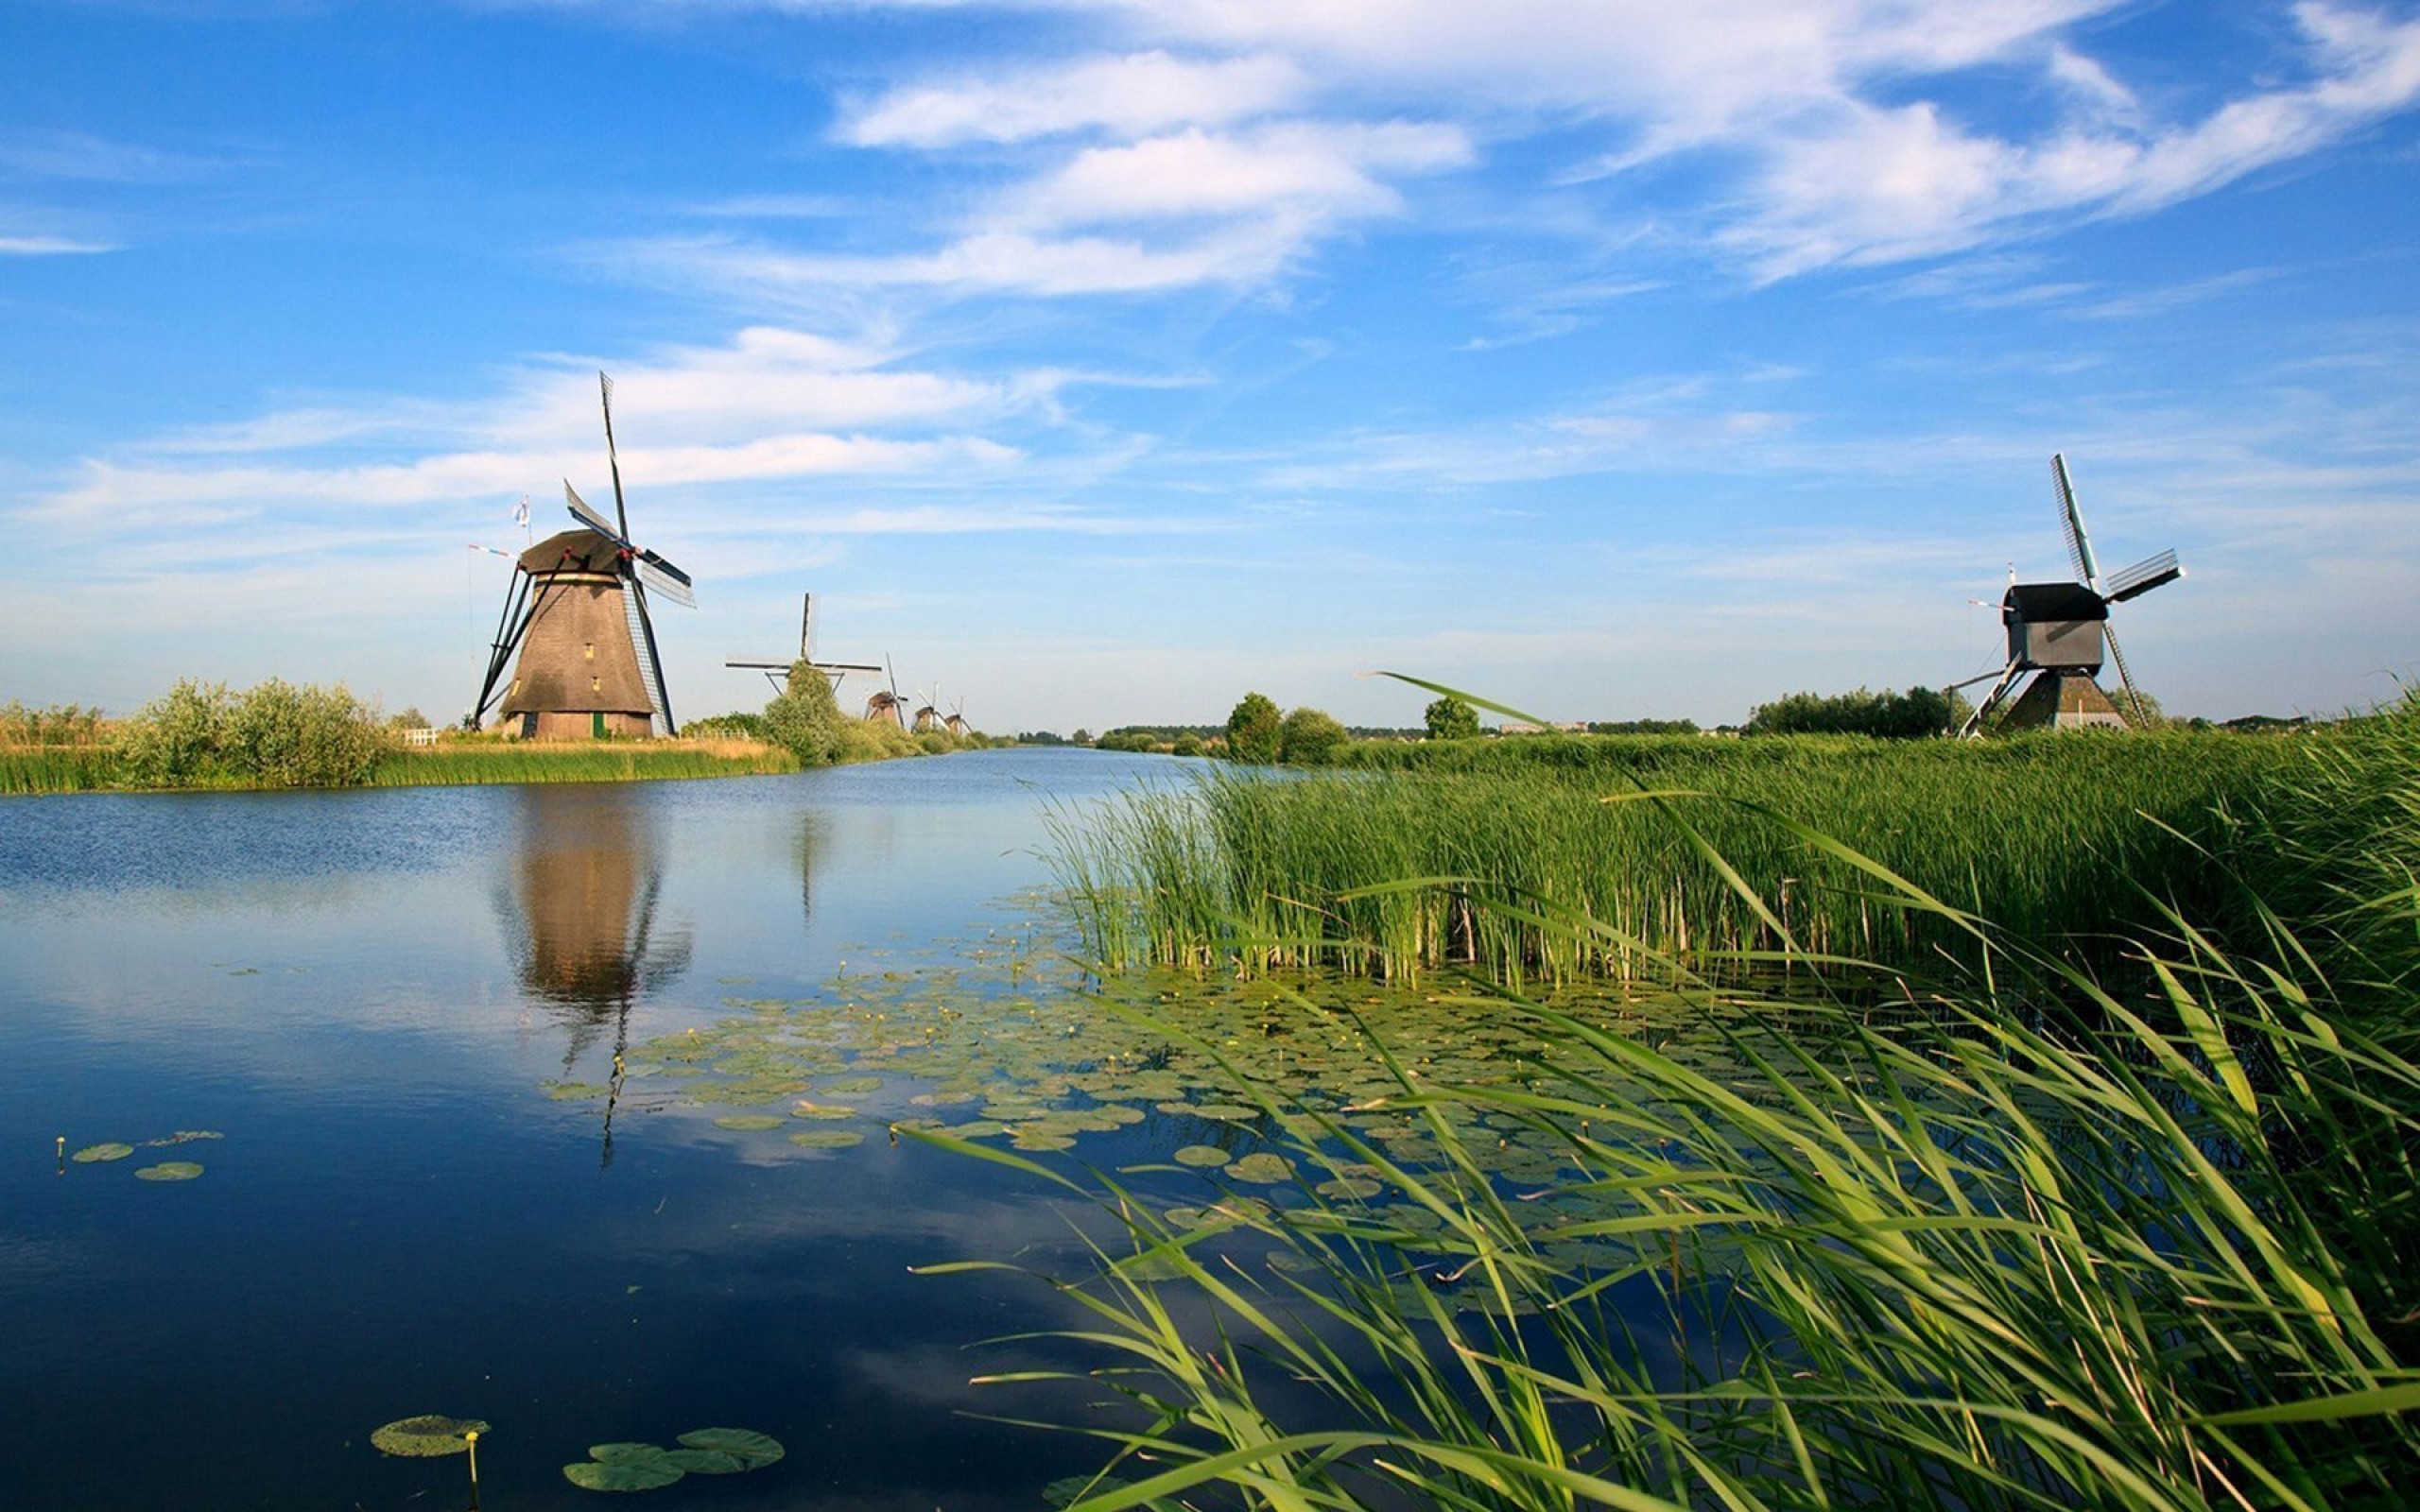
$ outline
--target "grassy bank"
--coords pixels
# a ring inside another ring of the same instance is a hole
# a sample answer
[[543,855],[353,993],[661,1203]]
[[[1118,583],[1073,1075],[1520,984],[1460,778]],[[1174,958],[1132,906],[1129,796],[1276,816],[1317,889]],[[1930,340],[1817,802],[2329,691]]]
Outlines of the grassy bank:
[[2269,797],[2327,759],[2354,759],[2382,726],[2373,720],[2290,739],[2176,732],[2115,738],[2032,737],[1985,743],[1893,742],[1825,736],[1741,741],[1634,736],[1356,747],[1359,770],[1284,780],[1220,767],[1197,783],[1147,792],[1059,818],[1059,870],[1079,907],[1088,950],[1104,962],[1232,968],[1333,966],[1393,977],[1469,963],[1506,984],[1659,974],[1675,955],[1760,968],[1812,954],[1919,964],[1945,951],[1975,959],[1970,938],[1938,916],[1877,897],[1876,876],[1806,837],[1815,831],[1929,892],[2031,938],[2090,953],[2093,940],[2177,905],[2208,919],[2232,883],[2203,855],[2237,856]]
[[[642,781],[786,773],[800,769],[799,762],[783,748],[759,742],[723,739],[562,744],[509,742],[492,739],[449,739],[427,747],[389,747],[378,751],[361,782],[373,786]],[[0,795],[113,790],[143,791],[159,788],[121,748],[99,744],[80,747],[0,747]],[[225,769],[191,775],[173,785],[182,789],[242,790],[295,784],[266,782],[248,772]]]
[[[1526,1074],[1460,1085],[1396,1059],[1392,1091],[1308,1098],[1226,1062],[1275,1177],[1166,1213],[1117,1177],[1090,1185],[998,1151],[986,1156],[1097,1196],[1132,1241],[1055,1293],[1085,1306],[1102,1389],[1142,1416],[1084,1422],[1109,1463],[1074,1512],[1143,1505],[1758,1512],[1958,1507],[1979,1511],[2402,1508],[2420,1470],[2420,703],[2271,749],[2204,788],[2224,852],[2141,849],[2039,927],[2009,927],[1894,875],[1896,868],[1733,801],[1623,805],[1642,823],[1623,864],[1720,876],[1737,908],[1780,938],[1778,880],[1710,846],[1724,808],[1782,829],[1789,845],[1766,860],[1846,868],[1864,914],[1901,922],[1870,937],[1952,941],[1917,958],[1835,961],[1782,989],[1682,988],[1698,1032],[1652,1042],[1626,1027],[1619,1008],[1559,1012],[1483,981],[1461,988],[1472,1023],[1535,1034]],[[2092,766],[2194,823],[2187,772],[2153,781],[2154,742],[2111,741],[1995,759],[2072,779]],[[1602,950],[1598,921],[1473,888],[1478,929],[1521,932],[1544,956]],[[1703,940],[1739,927],[1709,895],[1667,931],[1685,948],[1628,945],[1636,974],[1698,982]],[[1181,833],[1206,849],[1134,859],[1174,878],[1219,860],[1238,836],[1190,821],[1137,832],[1177,811],[1161,804],[1098,831],[1127,844]],[[1509,1137],[1555,1142],[1559,1168],[1507,1177],[1495,1153]],[[2131,966],[2118,991],[2076,958],[2079,930]],[[1937,769],[1922,757],[1873,768],[1876,793]],[[1222,948],[1242,958],[1285,949],[1229,925]],[[2163,767],[2216,751],[2180,744]],[[2201,900],[2174,915],[2148,901]]]
[[367,779],[371,786],[646,781],[776,774],[800,770],[800,763],[785,749],[763,742],[725,739],[572,743],[510,742],[498,739],[455,739],[429,747],[397,748],[383,755]]

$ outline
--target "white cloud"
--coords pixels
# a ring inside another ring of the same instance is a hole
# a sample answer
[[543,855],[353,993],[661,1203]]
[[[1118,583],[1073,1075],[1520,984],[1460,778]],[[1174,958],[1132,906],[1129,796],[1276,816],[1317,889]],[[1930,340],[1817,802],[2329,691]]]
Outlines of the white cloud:
[[1087,58],[1057,68],[1012,71],[991,77],[972,76],[895,89],[852,108],[839,131],[842,139],[861,146],[943,146],[971,142],[1007,143],[1095,129],[1129,138],[1184,125],[1212,125],[1247,119],[1284,109],[1306,94],[1306,81],[1299,64],[1270,54],[1195,60],[1155,50],[1121,56]]
[[44,256],[95,254],[121,249],[118,244],[50,235],[21,235],[0,234],[0,256]]
[[[22,518],[112,531],[135,519],[197,531],[237,518],[436,504],[551,491],[557,478],[593,476],[602,463],[596,362],[558,356],[509,375],[500,392],[475,401],[442,404],[409,398],[295,405],[237,423],[163,433],[129,446],[119,456],[86,458],[61,485],[19,511]],[[1015,466],[1021,451],[979,433],[999,420],[1046,409],[1069,374],[1042,369],[982,381],[907,368],[880,341],[850,341],[778,327],[752,327],[723,345],[679,347],[614,366],[623,471],[654,490],[840,476],[902,478],[941,472],[964,480]]]
[[1086,148],[1059,168],[1008,194],[996,214],[1010,224],[1055,227],[1142,218],[1201,216],[1300,215],[1307,222],[1393,212],[1399,204],[1397,194],[1371,176],[1375,173],[1425,173],[1469,163],[1471,146],[1459,129],[1402,121],[1357,127],[1294,122],[1241,135],[1219,135],[1195,129],[1129,145]]
[[[1709,148],[1737,171],[1736,187],[1695,207],[1702,245],[1767,282],[1829,266],[1900,263],[2031,233],[2063,215],[2143,215],[2315,150],[2420,100],[2420,25],[2313,0],[2291,10],[2303,47],[2279,63],[2304,80],[2240,95],[2190,121],[2159,121],[2127,82],[2069,34],[2078,22],[2119,8],[2115,0],[1518,0],[1479,8],[1454,0],[1069,0],[1043,4],[1134,48],[1048,67],[1011,61],[899,85],[856,106],[842,124],[844,141],[937,150],[1102,131],[1116,140],[1071,150],[998,193],[982,232],[994,234],[1150,216],[1285,215],[1292,241],[1264,236],[1181,242],[964,238],[926,254],[783,264],[786,276],[1055,294],[1121,292],[1273,278],[1348,217],[1399,211],[1402,178],[1472,162],[1471,130],[1503,141],[1592,120],[1616,145],[1558,175],[1564,183],[1599,180],[1610,201],[1631,196],[1629,170]],[[1981,132],[1962,110],[1984,64],[2050,86],[2025,94],[2018,125]],[[1423,125],[1351,124],[1374,100]],[[1390,132],[1418,149],[1392,156],[1373,149]]]

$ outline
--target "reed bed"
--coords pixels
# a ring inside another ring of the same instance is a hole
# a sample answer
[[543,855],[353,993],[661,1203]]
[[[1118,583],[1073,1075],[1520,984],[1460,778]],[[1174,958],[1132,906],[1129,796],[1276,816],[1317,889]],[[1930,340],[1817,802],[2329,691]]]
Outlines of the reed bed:
[[121,764],[114,752],[100,745],[0,745],[0,796],[95,790],[113,785],[119,778]]
[[2113,738],[2040,738],[1979,745],[1820,738],[1730,741],[1628,737],[1499,742],[1430,757],[1431,766],[1289,778],[1220,767],[1192,785],[1147,790],[1054,818],[1056,865],[1092,954],[1111,967],[1150,963],[1245,971],[1322,965],[1394,978],[1466,964],[1507,985],[1661,976],[1669,958],[1724,956],[1759,971],[1833,954],[1913,964],[1975,947],[1934,916],[1875,903],[1873,877],[1807,836],[1819,833],[1924,889],[2033,939],[2083,951],[2169,903],[2207,916],[2225,877],[2196,858],[2239,850],[2244,823],[2286,774],[2311,765],[2308,749],[2359,736],[2267,740],[2182,733]]
[[578,743],[525,743],[492,740],[447,740],[432,747],[396,749],[387,754],[369,776],[370,785],[388,786],[644,781],[778,774],[800,770],[798,759],[778,746],[742,739],[716,739]]
[[[364,782],[375,786],[648,781],[778,774],[800,770],[798,759],[778,746],[743,739],[713,739],[570,744],[506,742],[500,739],[448,739],[431,747],[384,748],[368,768]],[[76,746],[0,746],[0,795],[143,789],[151,786],[120,747],[106,744]],[[181,787],[233,791],[273,784],[238,771],[220,770],[184,780]]]
[[[1105,1466],[1070,1512],[1190,1508],[1830,1512],[1852,1507],[2024,1512],[2404,1508],[2420,1474],[2420,1017],[2411,1010],[2420,943],[2420,710],[2410,704],[2299,751],[2230,821],[2234,858],[2176,837],[2171,865],[2238,885],[2225,933],[2155,900],[2187,891],[2169,872],[2121,879],[2153,904],[2112,943],[2132,966],[2119,991],[2077,958],[2063,920],[2048,937],[2000,924],[1814,831],[1791,832],[1801,847],[1864,878],[1862,907],[1949,939],[1920,976],[1901,963],[1840,958],[1783,994],[1709,987],[1701,954],[1631,946],[1698,1015],[1697,1035],[1651,1046],[1605,1012],[1562,1011],[1471,974],[1462,999],[1475,1021],[1535,1029],[1531,1075],[1482,1085],[1442,1085],[1393,1060],[1394,1091],[1340,1106],[1222,1065],[1293,1178],[1167,1211],[1145,1189],[1187,1175],[1165,1167],[1082,1179],[1004,1152],[959,1147],[1098,1200],[1123,1231],[1088,1278],[1043,1278],[1090,1314],[1074,1338],[1103,1361],[1089,1378],[1128,1411],[1074,1428],[1102,1442]],[[1668,827],[1674,864],[1717,868],[1752,918],[1778,911],[1745,862],[1701,846],[1727,823],[1710,802],[1630,808]],[[1478,895],[1479,923],[1589,937],[1596,920]],[[1506,1172],[1495,1151],[1511,1129],[1560,1144],[1555,1173]],[[1157,837],[1180,863],[1200,829],[1181,823]]]

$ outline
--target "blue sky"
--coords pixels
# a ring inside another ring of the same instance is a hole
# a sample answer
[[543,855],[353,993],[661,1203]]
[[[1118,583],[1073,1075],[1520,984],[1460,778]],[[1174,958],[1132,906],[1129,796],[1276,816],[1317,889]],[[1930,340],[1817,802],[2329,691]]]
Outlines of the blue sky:
[[1947,683],[1994,666],[2005,575],[2066,576],[2047,459],[2064,450],[2106,562],[2176,546],[2191,576],[2117,611],[2130,662],[2173,712],[2222,717],[2374,704],[2420,671],[2420,8],[2341,0],[1169,0],[330,3],[14,0],[0,16],[0,500],[18,567],[0,612],[0,696],[134,708],[180,677],[327,681],[451,719],[471,700],[503,590],[516,499],[559,526],[561,479],[610,499],[594,386],[610,369],[634,533],[697,575],[700,608],[657,616],[679,713],[756,706],[763,688],[721,661],[794,645],[798,593],[818,593],[821,652],[895,664],[988,730],[1217,720],[1248,687],[1362,723],[1416,723],[1424,695],[1353,673],[1390,666],[1562,717],[1732,720],[1783,692]]

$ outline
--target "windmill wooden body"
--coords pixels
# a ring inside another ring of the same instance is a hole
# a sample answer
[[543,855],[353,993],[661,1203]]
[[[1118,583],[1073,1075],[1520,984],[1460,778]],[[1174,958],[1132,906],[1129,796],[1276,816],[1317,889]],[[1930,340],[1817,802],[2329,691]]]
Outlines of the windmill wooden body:
[[2007,637],[2007,660],[1992,689],[1958,731],[1962,737],[1976,735],[2026,673],[2036,676],[1999,722],[2001,729],[2128,728],[2128,721],[2096,680],[2105,657],[2117,664],[2123,691],[2137,724],[2146,721],[2145,708],[2110,625],[2110,609],[2185,576],[2173,550],[2159,552],[2102,581],[2063,455],[2053,455],[2052,471],[2062,525],[2079,581],[2011,584],[2000,606]]
[[690,576],[668,560],[631,541],[611,422],[611,380],[598,374],[617,514],[611,523],[582,501],[567,480],[563,484],[567,507],[579,526],[537,542],[518,556],[471,725],[481,729],[493,707],[508,735],[532,739],[580,739],[676,733],[648,606],[648,589],[688,608],[696,605]]

